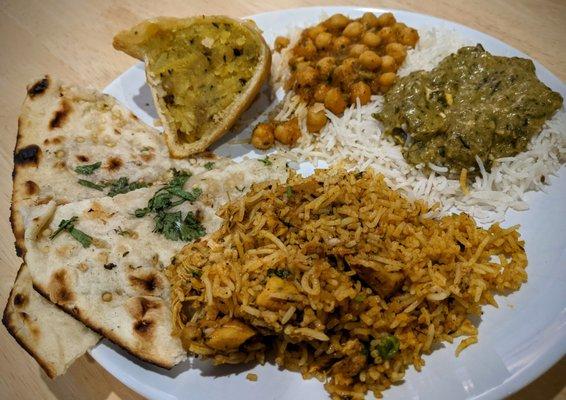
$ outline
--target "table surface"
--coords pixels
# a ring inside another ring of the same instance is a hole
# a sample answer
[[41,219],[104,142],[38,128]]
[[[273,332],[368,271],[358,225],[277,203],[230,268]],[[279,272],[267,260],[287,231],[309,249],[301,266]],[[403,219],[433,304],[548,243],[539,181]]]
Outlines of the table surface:
[[[11,191],[12,153],[15,144],[17,119],[27,83],[47,73],[78,85],[88,85],[101,89],[135,62],[132,58],[114,50],[111,44],[114,33],[146,18],[160,15],[225,14],[238,17],[266,11],[320,4],[312,0],[264,0],[260,1],[224,0],[163,0],[159,1],[137,0],[113,1],[109,0],[0,0],[0,125],[3,133],[0,137],[0,305],[3,308],[20,262],[14,253],[13,239],[8,220]],[[470,0],[466,1],[442,0],[433,1],[409,0],[372,2],[367,0],[350,1],[342,0],[325,4],[368,6],[393,8],[425,13],[457,22],[499,38],[539,61],[562,80],[566,82],[566,0]],[[88,355],[79,359],[64,376],[52,381],[16,343],[2,326],[0,330],[0,398],[19,399],[137,399],[141,398],[109,374]],[[545,374],[512,397],[512,399],[555,399],[566,400],[566,360],[564,359]]]

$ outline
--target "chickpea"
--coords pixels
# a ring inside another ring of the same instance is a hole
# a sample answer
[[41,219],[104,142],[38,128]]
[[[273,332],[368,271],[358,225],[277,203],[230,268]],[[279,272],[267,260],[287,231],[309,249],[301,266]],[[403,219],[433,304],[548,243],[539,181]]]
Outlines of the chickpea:
[[253,131],[251,139],[251,144],[256,148],[264,150],[270,148],[274,143],[275,138],[274,135],[274,128],[272,124],[265,123],[261,123],[256,126]]
[[316,84],[318,77],[318,73],[316,69],[311,66],[307,66],[299,70],[295,73],[297,82],[301,86],[313,86]]
[[332,34],[331,34],[327,32],[320,32],[316,37],[314,42],[317,49],[327,49],[331,44],[332,38]]
[[329,110],[336,115],[343,113],[346,107],[346,103],[344,99],[341,91],[337,88],[331,88],[326,95],[324,103],[325,107]]
[[367,27],[374,28],[379,26],[378,17],[377,19],[376,15],[370,12],[365,12],[361,18],[361,22]]
[[307,112],[306,122],[308,131],[312,133],[318,133],[326,125],[327,121],[327,117],[325,113],[325,110],[323,105],[319,103],[315,103],[315,104],[309,108]]
[[371,50],[365,50],[359,57],[359,61],[362,66],[366,69],[372,71],[376,70],[380,67],[382,62],[381,57]]
[[387,89],[394,84],[397,78],[396,74],[393,72],[387,72],[380,75],[379,80],[379,84],[381,88],[386,90]]
[[371,93],[371,88],[365,83],[360,81],[353,84],[350,89],[350,102],[355,103],[358,98],[361,105],[365,105],[370,101]]
[[317,62],[317,68],[320,75],[320,78],[325,80],[326,79],[331,75],[335,67],[335,58],[330,56],[328,56],[321,59]]
[[394,25],[396,22],[396,20],[392,13],[385,13],[380,15],[377,19],[378,25],[382,27],[388,27]]
[[307,29],[306,32],[307,37],[308,37],[313,40],[315,40],[318,35],[326,31],[326,28],[322,25],[318,25]]
[[295,116],[295,118],[277,125],[275,129],[274,134],[275,139],[285,145],[294,145],[301,135],[298,123],[298,120]]
[[350,39],[344,36],[340,36],[333,40],[333,42],[332,47],[334,51],[338,52],[346,48],[350,43]]
[[388,55],[385,55],[381,57],[381,71],[384,72],[395,72],[397,69],[397,65],[394,58]]
[[369,47],[377,47],[381,44],[381,39],[379,35],[373,32],[367,32],[363,35],[362,39],[362,43],[365,45]]
[[364,51],[368,50],[368,47],[367,46],[363,44],[358,43],[352,45],[349,50],[349,55],[353,57],[359,57]]
[[356,38],[360,36],[363,32],[363,26],[360,22],[356,21],[352,21],[354,22],[351,22],[345,27],[343,31],[343,35],[350,38]]
[[407,54],[405,47],[405,46],[399,43],[390,43],[386,46],[385,50],[386,54],[394,58],[395,61],[397,65],[401,65],[405,59]]
[[357,80],[357,75],[356,71],[352,67],[352,63],[347,62],[340,65],[334,69],[332,76],[332,80],[333,84],[340,84],[343,88],[347,88],[353,81]]
[[320,103],[324,102],[326,95],[330,89],[332,87],[331,86],[325,83],[320,83],[315,88],[313,96],[316,102],[320,102]]
[[313,58],[316,54],[317,50],[316,47],[311,39],[305,39],[300,45],[295,48],[295,55],[299,57],[303,57],[308,60]]
[[279,52],[285,48],[289,45],[290,41],[287,37],[279,36],[275,39],[274,45],[275,51]]
[[414,47],[417,43],[419,39],[419,37],[418,32],[414,29],[407,27],[400,31],[398,35],[398,40],[403,44],[407,46]]
[[391,27],[384,27],[377,33],[380,37],[381,41],[382,44],[386,44],[394,42],[396,41],[395,35]]
[[345,28],[351,20],[342,14],[334,14],[328,19],[324,22],[324,24],[328,29],[335,30],[341,30]]
[[346,68],[350,70],[352,70],[356,67],[358,63],[358,59],[353,57],[348,57],[342,61],[342,65]]

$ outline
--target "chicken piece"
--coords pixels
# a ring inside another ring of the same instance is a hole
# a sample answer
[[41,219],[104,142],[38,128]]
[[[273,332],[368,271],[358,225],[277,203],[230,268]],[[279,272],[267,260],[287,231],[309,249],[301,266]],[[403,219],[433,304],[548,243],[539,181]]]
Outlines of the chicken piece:
[[294,300],[295,296],[298,295],[298,290],[293,284],[293,283],[273,275],[267,282],[263,291],[257,296],[256,303],[259,306],[275,311],[282,309],[285,305],[287,301]]
[[220,327],[215,329],[209,336],[206,342],[207,345],[213,349],[223,351],[236,349],[247,340],[256,335],[256,332],[245,324],[237,320],[232,320]]
[[378,270],[358,264],[353,263],[349,265],[356,273],[360,279],[381,296],[385,298],[391,295],[402,285],[404,278],[403,274],[399,272],[390,272],[382,270]]
[[359,354],[354,356],[345,358],[338,362],[333,365],[331,369],[331,374],[335,375],[339,374],[344,376],[351,377],[356,375],[363,369],[366,364],[367,360],[366,356],[362,354]]

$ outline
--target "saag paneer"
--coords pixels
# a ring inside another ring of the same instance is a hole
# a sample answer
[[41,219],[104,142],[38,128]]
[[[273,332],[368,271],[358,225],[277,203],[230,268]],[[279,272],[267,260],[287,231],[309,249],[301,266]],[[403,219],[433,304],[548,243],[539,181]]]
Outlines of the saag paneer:
[[408,162],[415,165],[428,163],[448,167],[451,173],[459,173],[463,168],[478,172],[476,154],[488,170],[495,159],[516,155],[525,150],[531,138],[540,132],[545,122],[561,107],[563,100],[560,94],[553,91],[536,78],[534,62],[523,58],[494,56],[484,50],[481,45],[462,48],[445,58],[430,72],[416,71],[400,79],[386,95],[383,110],[375,116],[384,123],[387,134],[393,135],[403,146],[403,155]]

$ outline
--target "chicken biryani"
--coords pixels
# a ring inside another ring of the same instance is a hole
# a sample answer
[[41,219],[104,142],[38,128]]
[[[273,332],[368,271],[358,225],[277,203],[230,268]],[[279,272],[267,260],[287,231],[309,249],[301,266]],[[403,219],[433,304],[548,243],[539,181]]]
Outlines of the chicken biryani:
[[174,335],[180,337],[184,347],[189,353],[213,360],[215,364],[254,362],[274,362],[284,368],[300,372],[306,378],[314,377],[325,381],[325,387],[333,398],[363,398],[369,390],[377,395],[394,383],[402,380],[409,364],[420,370],[424,364],[423,356],[441,342],[464,336],[456,352],[477,341],[477,329],[473,322],[484,304],[497,305],[494,294],[518,289],[526,279],[527,258],[516,227],[504,228],[496,224],[487,229],[480,228],[466,213],[434,219],[429,216],[432,208],[420,201],[410,201],[386,185],[382,176],[370,170],[359,174],[335,168],[328,170],[318,170],[308,178],[292,174],[286,183],[266,182],[254,185],[246,196],[227,205],[218,213],[223,220],[221,228],[209,237],[188,245],[177,255],[167,272],[172,288]]

